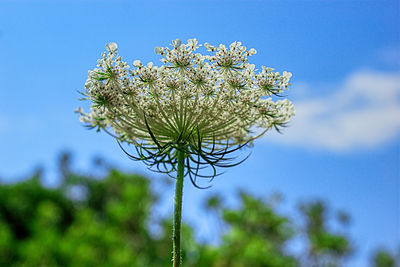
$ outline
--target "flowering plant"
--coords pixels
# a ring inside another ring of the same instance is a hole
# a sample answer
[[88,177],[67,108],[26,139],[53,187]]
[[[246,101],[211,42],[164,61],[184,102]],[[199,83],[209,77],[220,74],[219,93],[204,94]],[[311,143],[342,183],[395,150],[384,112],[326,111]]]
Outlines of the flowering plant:
[[[251,143],[271,128],[278,130],[287,124],[294,112],[293,104],[287,99],[277,100],[288,87],[291,73],[285,71],[281,74],[263,66],[260,72],[255,69],[255,65],[248,63],[248,57],[256,53],[255,49],[248,50],[239,42],[234,42],[228,47],[223,45],[215,46],[205,43],[208,54],[195,53],[200,46],[196,39],[190,39],[185,45],[179,40],[172,41],[172,47],[156,47],[155,52],[161,55],[163,66],[157,67],[151,62],[144,66],[139,60],[133,61],[133,69],[119,57],[117,45],[113,43],[106,45],[106,51],[97,62],[97,68],[89,72],[89,76],[86,82],[83,99],[91,101],[90,112],[86,113],[80,108],[76,111],[81,115],[79,119],[89,127],[105,131],[116,139],[122,148],[132,159],[144,161],[151,169],[169,174],[177,171],[175,196],[174,245],[174,266],[180,266],[180,230],[183,178],[187,175],[197,188],[196,177],[216,177],[218,167],[231,167],[241,162],[231,163],[232,157],[226,156]],[[120,143],[132,144],[136,149],[136,155],[129,154]],[[206,167],[210,167],[212,171],[209,175],[198,173]]]

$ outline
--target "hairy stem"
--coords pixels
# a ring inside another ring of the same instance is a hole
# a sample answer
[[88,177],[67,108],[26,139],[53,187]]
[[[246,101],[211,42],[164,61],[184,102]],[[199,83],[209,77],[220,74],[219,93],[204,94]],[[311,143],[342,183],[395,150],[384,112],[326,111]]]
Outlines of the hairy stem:
[[175,193],[175,203],[174,216],[173,239],[173,267],[179,267],[181,263],[181,257],[180,253],[181,253],[180,245],[181,225],[182,201],[183,191],[184,169],[185,152],[183,146],[179,146],[177,153],[178,162],[177,175]]

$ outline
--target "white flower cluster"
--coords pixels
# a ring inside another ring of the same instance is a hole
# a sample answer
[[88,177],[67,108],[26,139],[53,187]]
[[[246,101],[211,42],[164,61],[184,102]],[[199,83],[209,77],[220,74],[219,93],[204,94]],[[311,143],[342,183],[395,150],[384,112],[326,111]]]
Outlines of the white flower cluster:
[[86,113],[80,108],[76,111],[81,115],[80,120],[91,127],[104,130],[121,141],[136,144],[154,144],[155,139],[161,145],[182,141],[188,145],[200,141],[205,146],[210,144],[225,145],[238,145],[250,142],[261,135],[251,134],[256,129],[263,129],[262,134],[269,129],[284,126],[294,114],[293,104],[287,99],[275,100],[288,88],[291,73],[285,71],[281,74],[263,66],[258,73],[253,64],[248,63],[248,57],[256,53],[255,49],[248,50],[239,42],[234,42],[228,47],[223,45],[215,46],[205,43],[204,47],[209,51],[204,55],[195,52],[200,46],[196,39],[190,39],[185,45],[179,40],[174,40],[171,47],[156,47],[155,52],[161,55],[163,65],[159,67],[150,62],[145,66],[138,60],[134,61],[132,69],[118,54],[117,44],[113,43],[106,45],[107,50],[98,61],[97,68],[89,72],[84,92],[85,98],[91,101],[90,113]]

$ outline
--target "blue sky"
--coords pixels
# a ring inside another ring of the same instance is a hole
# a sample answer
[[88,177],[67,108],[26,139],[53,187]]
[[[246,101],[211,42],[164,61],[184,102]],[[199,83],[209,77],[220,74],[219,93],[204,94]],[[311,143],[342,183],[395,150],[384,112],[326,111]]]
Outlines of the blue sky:
[[[399,148],[400,126],[400,44],[398,27],[400,20],[398,1],[260,1],[29,1],[1,0],[0,5],[0,147],[0,177],[8,181],[24,177],[36,166],[45,166],[47,184],[55,184],[56,159],[61,150],[67,149],[74,152],[78,168],[89,170],[92,156],[100,155],[119,167],[148,174],[156,180],[161,177],[148,171],[139,163],[129,161],[109,135],[84,130],[73,111],[79,104],[77,90],[82,89],[89,69],[94,67],[107,42],[118,42],[120,54],[130,63],[136,59],[158,63],[159,57],[153,53],[154,46],[166,46],[175,38],[185,39],[196,37],[201,43],[228,44],[236,40],[258,50],[252,61],[258,68],[262,65],[273,67],[279,71],[287,70],[293,73],[292,87],[288,94],[296,105],[297,115],[283,135],[268,134],[256,143],[251,157],[243,164],[230,170],[214,181],[212,188],[206,191],[194,189],[189,183],[185,184],[184,207],[184,220],[196,226],[199,239],[208,239],[207,219],[197,213],[205,196],[214,192],[220,192],[234,204],[237,189],[243,189],[261,196],[267,196],[276,191],[283,192],[289,210],[297,201],[317,198],[326,199],[333,208],[347,210],[352,216],[353,220],[350,232],[358,252],[354,255],[350,266],[365,266],[370,251],[380,246],[394,248],[400,246]],[[164,202],[158,212],[166,214],[172,211],[172,189],[166,189]]]

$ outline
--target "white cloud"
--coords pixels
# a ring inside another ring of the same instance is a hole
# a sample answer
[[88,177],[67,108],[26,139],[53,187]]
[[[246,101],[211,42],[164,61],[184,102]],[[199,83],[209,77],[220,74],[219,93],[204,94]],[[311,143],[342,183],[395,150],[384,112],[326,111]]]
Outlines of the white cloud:
[[[288,128],[284,130],[283,135],[275,134],[267,134],[265,139],[286,144],[334,150],[349,150],[362,147],[376,147],[399,136],[400,132],[400,74],[396,72],[364,71],[353,72],[341,85],[334,89],[334,93],[328,96],[300,101],[294,101],[296,109],[296,115]],[[295,85],[292,91],[296,90]]]

